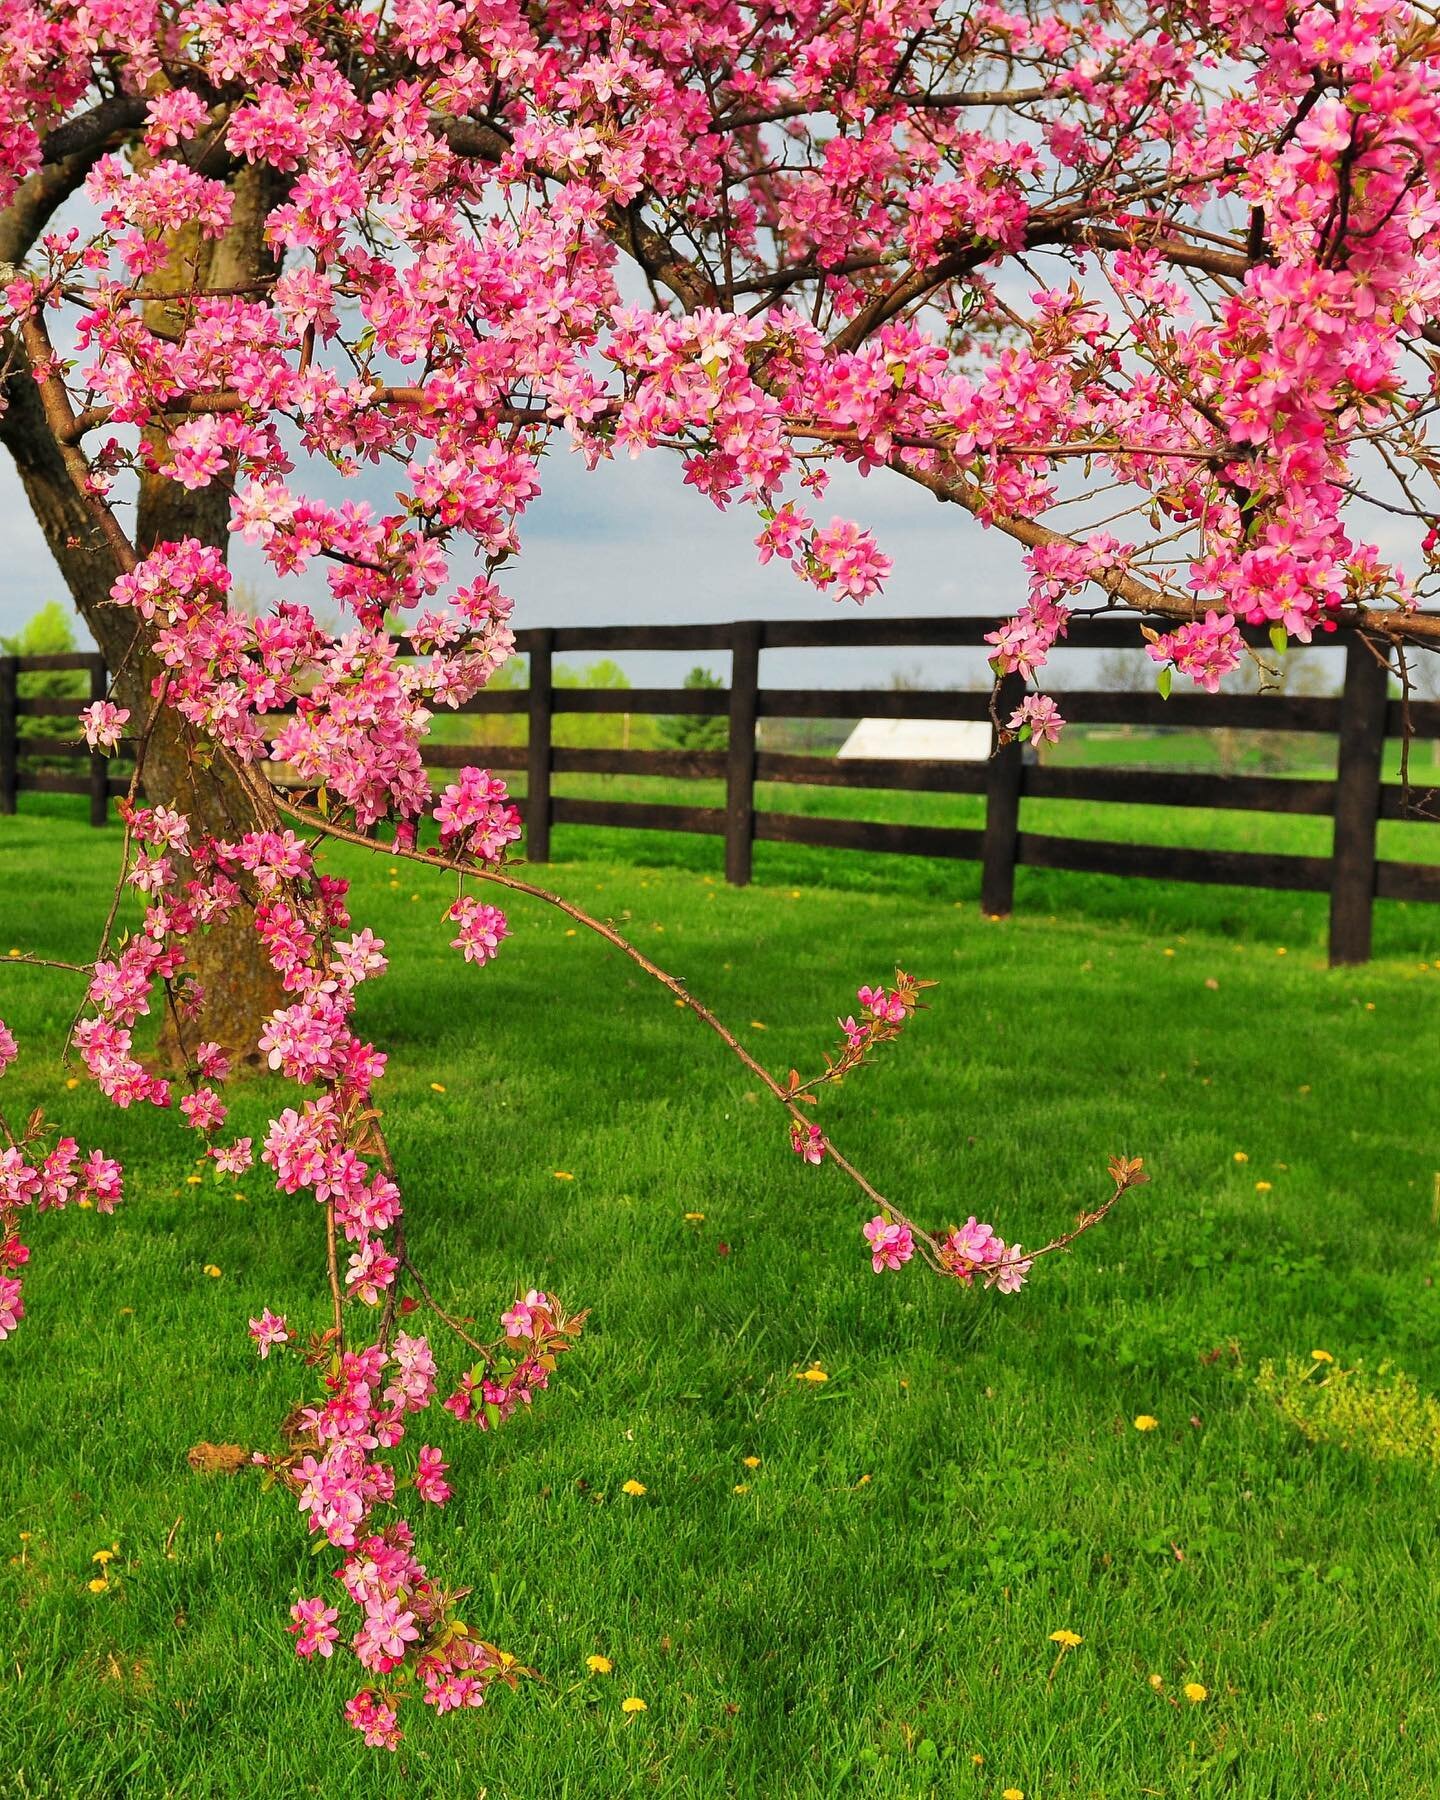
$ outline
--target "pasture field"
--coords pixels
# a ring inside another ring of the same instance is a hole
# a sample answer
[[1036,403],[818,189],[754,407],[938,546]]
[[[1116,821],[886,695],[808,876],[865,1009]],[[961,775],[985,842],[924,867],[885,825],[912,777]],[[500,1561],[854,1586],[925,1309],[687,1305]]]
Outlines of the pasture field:
[[[113,1110],[58,1061],[77,979],[0,960],[0,1011],[22,1042],[0,1100],[12,1121],[38,1104],[127,1163],[125,1206],[33,1220],[27,1320],[0,1353],[0,1797],[22,1800],[714,1795],[1259,1800],[1440,1793],[1437,1464],[1424,1437],[1309,1442],[1256,1383],[1261,1361],[1295,1358],[1316,1382],[1388,1360],[1440,1390],[1440,1228],[1436,1219],[1440,909],[1379,905],[1373,965],[1326,969],[1323,898],[1020,872],[1013,920],[979,917],[975,866],[757,845],[755,886],[726,889],[717,841],[558,827],[544,883],[617,923],[718,1011],[773,1070],[815,1067],[856,987],[901,966],[940,982],[905,1040],[828,1097],[821,1120],[843,1150],[925,1222],[988,1218],[1008,1237],[1040,1242],[1105,1193],[1107,1156],[1143,1155],[1153,1181],[1012,1299],[945,1286],[916,1267],[878,1278],[861,1251],[864,1209],[835,1172],[793,1158],[780,1112],[713,1038],[616,952],[542,905],[516,900],[500,961],[477,973],[446,946],[447,880],[356,853],[332,858],[393,960],[361,1015],[391,1059],[381,1098],[406,1189],[412,1247],[445,1305],[487,1321],[531,1283],[593,1310],[589,1331],[535,1410],[492,1437],[437,1421],[457,1497],[423,1520],[422,1550],[439,1578],[471,1587],[474,1623],[539,1673],[474,1716],[413,1716],[399,1754],[368,1753],[340,1716],[352,1669],[298,1664],[284,1629],[290,1598],[326,1586],[292,1503],[249,1478],[194,1473],[185,1452],[200,1440],[266,1447],[302,1382],[298,1365],[255,1359],[244,1323],[266,1303],[307,1328],[325,1313],[319,1213],[261,1178],[195,1183],[195,1140],[170,1116]],[[120,834],[83,825],[83,802],[28,798],[0,827],[0,945],[82,962],[92,956]],[[236,1129],[255,1132],[288,1095],[270,1079],[234,1090]],[[114,1549],[105,1593],[89,1592],[96,1551]]]

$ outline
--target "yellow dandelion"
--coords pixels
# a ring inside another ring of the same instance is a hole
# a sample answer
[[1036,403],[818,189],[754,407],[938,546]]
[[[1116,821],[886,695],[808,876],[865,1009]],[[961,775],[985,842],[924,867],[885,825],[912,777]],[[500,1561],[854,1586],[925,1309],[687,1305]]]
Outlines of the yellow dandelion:
[[828,1381],[828,1375],[818,1363],[814,1363],[807,1369],[795,1372],[794,1379],[815,1383],[822,1383]]
[[90,1580],[87,1585],[90,1592],[98,1594],[107,1591],[109,1587],[108,1579],[103,1575]]
[[1242,1165],[1248,1163],[1249,1159],[1248,1153],[1242,1150],[1237,1150],[1233,1156],[1233,1160],[1238,1164]]
[[613,1672],[613,1665],[610,1659],[600,1654],[593,1654],[586,1659],[586,1668],[594,1674],[607,1675]]
[[442,1094],[447,1091],[445,1085],[437,1082],[432,1081],[430,1084],[431,1091]]
[[750,1455],[742,1459],[744,1467],[748,1469],[755,1469],[761,1466],[761,1459],[757,1456]]
[[632,1715],[648,1711],[647,1703],[641,1698],[634,1696],[629,1696],[621,1702],[621,1711],[628,1715]]
[[1310,1354],[1313,1361],[1320,1363],[1333,1363],[1334,1359],[1333,1355],[1329,1352],[1323,1349],[1312,1349]]
[[1146,1414],[1140,1414],[1134,1420],[1134,1427],[1137,1431],[1144,1432],[1152,1431],[1158,1427],[1159,1422],[1156,1417]]
[[93,1201],[83,1196],[77,1203],[78,1207],[82,1210],[90,1210],[93,1206]]
[[212,1264],[208,1264],[204,1266],[203,1272],[207,1277],[214,1278],[220,1278],[222,1271],[219,1266]]
[[1069,1629],[1060,1629],[1049,1634],[1049,1641],[1056,1643],[1064,1649],[1073,1649],[1083,1643],[1083,1638]]
[[102,1549],[92,1554],[91,1562],[105,1565],[113,1559],[115,1552],[110,1549]]
[[554,1178],[563,1181],[572,1181],[576,1178],[572,1173],[562,1170],[558,1170],[554,1172]]
[[1157,1673],[1151,1673],[1148,1678],[1148,1682],[1151,1688],[1157,1693],[1162,1691],[1164,1684],[1162,1676]]
[[8,953],[10,958],[19,958],[23,952],[18,948],[11,948]]
[[1201,1684],[1197,1682],[1189,1682],[1183,1687],[1184,1696],[1193,1704],[1200,1704],[1208,1698],[1208,1690]]
[[982,1766],[985,1760],[983,1753],[972,1753],[972,1764],[975,1766]]
[[79,1079],[73,1076],[66,1079],[65,1086],[68,1091],[74,1091],[79,1085]]
[[565,936],[572,937],[577,935],[577,928],[567,928],[564,933]]
[[412,893],[409,899],[413,902],[418,902],[421,896],[417,893]]
[[203,1178],[196,1174],[191,1174],[186,1176],[185,1181],[187,1185],[201,1185]]
[[631,1496],[643,1496],[647,1491],[646,1486],[631,1477],[622,1486],[622,1492]]
[[763,1031],[769,1029],[765,1024],[757,1020],[752,1020],[749,1024],[754,1029]]
[[1273,1184],[1266,1180],[1258,1180],[1255,1184],[1255,1191],[1258,1193],[1264,1193],[1272,1191]]
[[684,1213],[684,1218],[686,1222],[695,1223],[704,1222],[706,1216],[703,1212],[693,1211]]
[[750,1484],[746,1483],[742,1483],[734,1485],[733,1492],[737,1495],[744,1495],[750,1491]]
[[1283,956],[1288,953],[1286,947],[1282,946],[1276,948],[1275,952],[1277,956]]
[[1002,1791],[1002,1800],[1025,1800],[1023,1791],[1017,1788],[1009,1787]]

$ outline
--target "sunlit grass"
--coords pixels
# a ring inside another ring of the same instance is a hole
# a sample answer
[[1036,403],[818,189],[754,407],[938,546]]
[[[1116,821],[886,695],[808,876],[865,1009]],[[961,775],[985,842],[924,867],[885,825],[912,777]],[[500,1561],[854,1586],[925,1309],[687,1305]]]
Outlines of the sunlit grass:
[[[36,1220],[27,1322],[0,1351],[0,1794],[18,1796],[727,1795],[1191,1796],[1422,1795],[1440,1790],[1433,1642],[1436,1484],[1427,1464],[1306,1441],[1253,1385],[1260,1358],[1396,1359],[1429,1393],[1440,1387],[1434,1182],[1440,929],[1426,908],[1381,908],[1382,960],[1360,971],[1323,968],[1323,918],[1300,899],[1033,876],[1010,923],[981,920],[967,864],[939,891],[890,861],[786,851],[744,892],[714,878],[714,844],[557,831],[553,886],[618,921],[723,1014],[771,1067],[813,1066],[858,983],[902,965],[941,981],[909,1041],[830,1098],[825,1125],[869,1175],[935,1224],[976,1213],[1033,1242],[1103,1193],[1108,1154],[1143,1154],[1154,1183],[1016,1299],[975,1298],[910,1270],[872,1276],[858,1229],[866,1213],[835,1176],[792,1158],[778,1110],[704,1032],[620,957],[555,914],[518,905],[500,962],[477,973],[444,946],[442,881],[354,858],[356,915],[388,940],[393,969],[366,1000],[365,1027],[393,1053],[384,1096],[418,1254],[450,1306],[488,1318],[531,1282],[594,1310],[592,1330],[536,1412],[492,1439],[439,1424],[458,1492],[422,1545],[440,1578],[472,1585],[476,1623],[543,1676],[470,1718],[418,1719],[398,1759],[367,1753],[339,1718],[347,1671],[297,1666],[283,1628],[289,1598],[318,1580],[294,1505],[241,1477],[198,1475],[184,1455],[199,1439],[265,1446],[296,1391],[293,1367],[255,1359],[243,1325],[265,1303],[308,1325],[324,1314],[317,1211],[260,1179],[189,1186],[196,1145],[174,1120],[110,1110],[54,1060],[77,995],[66,976],[0,967],[0,1007],[25,1051],[0,1093],[10,1115],[39,1103],[128,1162],[125,1207]],[[0,826],[0,944],[91,955],[117,839],[34,804]],[[284,1090],[256,1083],[237,1094],[237,1128],[255,1130]],[[698,860],[695,870],[617,861],[640,844]]]

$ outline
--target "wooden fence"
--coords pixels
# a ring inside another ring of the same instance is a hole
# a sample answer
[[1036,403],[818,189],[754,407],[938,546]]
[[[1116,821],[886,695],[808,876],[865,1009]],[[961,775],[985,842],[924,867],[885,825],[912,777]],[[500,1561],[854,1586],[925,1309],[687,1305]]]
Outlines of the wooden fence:
[[[1012,911],[1016,866],[1329,893],[1331,963],[1361,963],[1370,956],[1373,899],[1440,901],[1440,866],[1377,859],[1378,821],[1425,816],[1435,795],[1416,796],[1381,778],[1386,738],[1440,736],[1440,701],[1401,703],[1390,696],[1386,668],[1362,640],[1344,636],[1345,674],[1341,696],[1159,694],[1066,689],[1047,683],[1069,723],[1334,734],[1339,748],[1335,777],[1320,779],[1030,764],[1013,742],[982,763],[825,757],[767,752],[756,747],[758,720],[868,717],[985,721],[992,715],[986,692],[763,687],[759,660],[765,650],[981,647],[989,619],[872,619],[530,629],[516,635],[530,662],[528,688],[481,693],[459,710],[471,714],[524,714],[529,722],[526,745],[427,744],[426,765],[441,770],[473,763],[527,774],[525,855],[532,861],[548,861],[552,824],[579,824],[696,832],[722,837],[727,881],[748,882],[755,840],[979,860],[982,907],[993,916]],[[1021,829],[1021,801],[1030,797],[1326,816],[1335,821],[1331,856],[1202,849],[1045,835]],[[74,715],[78,700],[18,698],[17,678],[32,670],[86,669],[92,697],[104,695],[105,673],[99,656],[0,657],[0,811],[13,813],[19,791],[87,794],[93,823],[105,822],[107,797],[125,789],[74,739],[17,737],[18,717]],[[945,828],[757,811],[756,782],[973,794],[985,799],[984,828]],[[732,665],[729,689],[556,687],[553,676],[557,652],[729,652]],[[554,717],[564,712],[726,716],[729,749],[708,751],[572,748],[554,744]],[[552,777],[572,773],[724,779],[724,808],[571,797],[552,792]],[[1079,622],[1059,652],[1134,647],[1135,619]],[[84,776],[24,773],[17,758],[37,752],[87,763]],[[999,702],[1012,709],[1021,684],[1009,677]]]

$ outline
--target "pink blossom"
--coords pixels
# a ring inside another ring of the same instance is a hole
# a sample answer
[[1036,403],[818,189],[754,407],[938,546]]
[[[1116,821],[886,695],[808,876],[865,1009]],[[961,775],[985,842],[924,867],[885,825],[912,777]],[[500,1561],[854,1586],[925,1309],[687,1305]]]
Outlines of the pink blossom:
[[1044,695],[1027,695],[1007,721],[1007,729],[1036,743],[1044,742],[1057,743],[1065,721],[1052,697]]
[[821,1128],[815,1123],[792,1120],[790,1126],[790,1139],[792,1150],[808,1163],[817,1165],[823,1161],[827,1146]]
[[130,718],[129,710],[107,701],[96,701],[79,710],[79,718],[86,741],[92,750],[113,750],[118,746],[123,728]]
[[327,1607],[321,1597],[298,1600],[289,1608],[293,1624],[286,1628],[296,1635],[296,1654],[304,1659],[318,1654],[324,1658],[330,1658],[339,1635],[335,1623],[338,1618],[338,1609]]
[[442,1505],[451,1498],[452,1490],[443,1478],[448,1468],[439,1450],[429,1446],[422,1446],[419,1451],[415,1483],[417,1491],[422,1499],[432,1504]]
[[887,1270],[897,1270],[912,1258],[914,1251],[913,1233],[908,1225],[889,1220],[880,1213],[865,1224],[861,1230],[871,1250],[872,1269],[877,1273]]
[[249,1319],[249,1332],[256,1344],[260,1358],[266,1360],[271,1349],[290,1342],[289,1329],[284,1315],[276,1315],[267,1308],[262,1310],[260,1317]]

